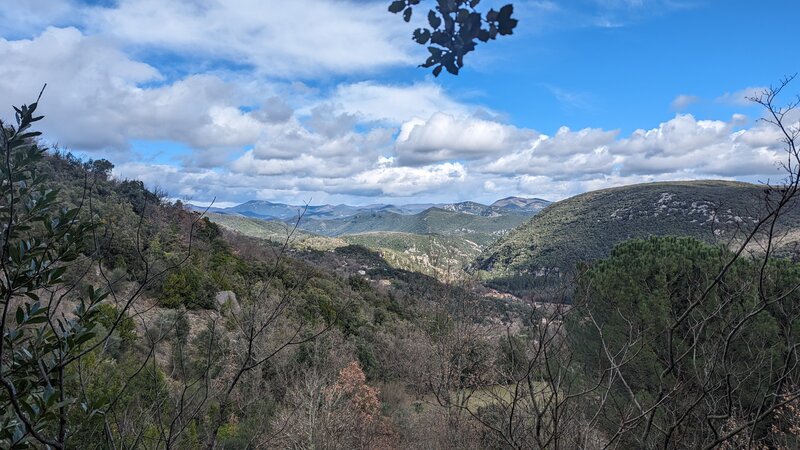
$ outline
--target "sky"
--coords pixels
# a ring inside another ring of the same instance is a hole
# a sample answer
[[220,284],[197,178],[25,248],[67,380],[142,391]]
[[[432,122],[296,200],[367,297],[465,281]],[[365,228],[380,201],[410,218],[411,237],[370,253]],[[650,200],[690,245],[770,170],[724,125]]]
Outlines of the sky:
[[[46,116],[40,127],[47,143],[88,158],[105,158],[114,163],[113,177],[140,179],[178,199],[224,207],[255,199],[297,204],[346,203],[350,204],[491,201],[513,195],[557,200],[594,189],[653,181],[715,178],[759,182],[782,179],[779,163],[785,156],[776,129],[760,120],[765,111],[745,99],[799,71],[792,49],[800,3],[792,0],[512,0],[519,23],[513,35],[480,45],[466,59],[461,75],[435,77],[420,67],[427,51],[410,39],[425,14],[420,8],[409,25],[387,11],[389,0],[103,0],[0,0],[0,118],[13,118],[12,106],[33,101],[44,83],[48,83],[39,110]],[[787,94],[800,93],[799,79],[787,87]],[[482,9],[506,3],[483,0]],[[434,6],[434,0],[424,0],[419,7]]]

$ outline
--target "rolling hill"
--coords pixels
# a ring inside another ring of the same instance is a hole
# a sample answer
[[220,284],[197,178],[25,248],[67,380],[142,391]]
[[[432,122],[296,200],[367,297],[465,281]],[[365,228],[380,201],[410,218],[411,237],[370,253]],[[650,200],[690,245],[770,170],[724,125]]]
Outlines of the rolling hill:
[[[290,244],[294,248],[308,250],[331,250],[349,245],[359,245],[380,253],[392,266],[402,269],[416,271],[441,278],[451,278],[463,273],[463,267],[474,259],[483,248],[526,220],[527,216],[523,214],[510,214],[486,216],[434,208],[429,208],[417,214],[402,214],[390,211],[363,212],[347,217],[331,219],[304,218],[292,235]],[[293,224],[278,220],[268,220],[235,214],[210,213],[208,218],[223,227],[248,236],[284,243]]]
[[296,219],[301,213],[305,217],[312,217],[329,218],[344,217],[356,214],[361,208],[347,205],[311,205],[307,206],[293,205],[256,200],[252,200],[229,208],[212,208],[210,212],[221,214],[225,214],[240,215],[250,217],[290,221]]
[[[463,267],[474,259],[481,251],[481,246],[465,237],[457,235],[418,234],[390,231],[369,232],[332,237],[322,236],[298,229],[292,233],[289,243],[293,249],[328,251],[352,245],[358,245],[377,252],[392,267],[421,273],[443,279],[450,279],[463,273]],[[270,221],[247,217],[212,213],[208,215],[209,219],[226,229],[248,236],[280,243],[286,242],[288,234],[291,230],[290,226],[281,221]]]
[[[383,213],[392,213],[402,215],[415,215],[431,208],[439,208],[447,211],[482,216],[518,215],[529,217],[534,215],[551,202],[536,198],[509,197],[497,201],[490,205],[470,201],[450,204],[410,204],[400,205],[376,204],[361,206],[353,206],[344,204],[334,205],[294,205],[258,200],[252,200],[232,207],[224,208],[213,207],[208,209],[209,213],[244,216],[270,220],[292,221],[297,219],[301,213],[305,220],[324,220],[349,217],[360,214]],[[197,211],[205,211],[205,207],[189,205]]]
[[498,200],[488,206],[494,209],[501,209],[512,212],[516,211],[521,213],[528,212],[538,213],[552,202],[546,200],[535,198],[508,197]]
[[407,215],[384,211],[361,213],[348,217],[328,220],[312,219],[301,221],[300,226],[303,230],[326,236],[340,236],[350,234],[385,231],[419,234],[461,235],[481,245],[486,245],[525,221],[525,216],[510,214],[489,217],[446,210],[438,208],[430,208],[418,214]]
[[321,250],[330,250],[348,245],[344,240],[317,235],[299,229],[292,231],[292,225],[276,220],[263,220],[255,218],[235,215],[209,213],[208,216],[210,220],[226,229],[234,231],[246,236],[263,239],[279,243],[285,242],[289,237],[289,243],[293,248]]
[[493,217],[510,214],[531,217],[549,205],[552,202],[536,198],[507,197],[507,198],[499,200],[489,205],[485,205],[475,202],[465,202],[443,205],[439,207],[445,210],[489,217]]
[[[694,181],[652,183],[635,185],[590,192],[551,204],[527,222],[490,245],[484,250],[471,267],[496,287],[512,290],[512,285],[520,285],[522,278],[532,279],[550,273],[561,273],[573,270],[578,262],[594,260],[608,256],[615,245],[629,239],[663,235],[691,236],[712,243],[731,244],[764,212],[765,191],[763,187],[746,183],[722,181]],[[782,219],[784,234],[789,233],[782,244],[785,250],[796,241],[793,231],[800,222],[800,211],[793,206]]]
[[481,252],[481,246],[462,236],[447,236],[432,234],[416,234],[400,232],[369,232],[342,236],[341,239],[353,245],[359,245],[378,252],[382,258],[394,267],[434,276],[441,279],[453,279],[463,274],[463,267],[474,259]]

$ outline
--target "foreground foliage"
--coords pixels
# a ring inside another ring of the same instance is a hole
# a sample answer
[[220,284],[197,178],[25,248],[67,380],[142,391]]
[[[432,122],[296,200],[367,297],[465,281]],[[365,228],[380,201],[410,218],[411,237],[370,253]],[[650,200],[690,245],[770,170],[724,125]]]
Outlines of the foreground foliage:
[[782,189],[738,247],[710,245],[694,238],[660,237],[623,242],[601,260],[582,266],[572,284],[550,284],[542,295],[561,302],[547,303],[481,296],[485,289],[465,281],[455,284],[392,267],[385,259],[361,246],[347,245],[322,251],[291,249],[291,228],[282,244],[232,233],[135,182],[111,179],[109,161],[81,161],[65,153],[42,150],[30,130],[37,104],[19,108],[15,127],[3,126],[3,182],[0,186],[1,247],[0,446],[7,448],[513,448],[795,448],[800,442],[798,347],[800,265],[774,252],[773,234],[759,234],[760,227],[776,230],[778,218],[790,217],[798,180]]
[[592,381],[605,378],[608,385],[598,426],[627,446],[658,446],[670,441],[685,449],[717,445],[729,430],[725,429],[730,420],[750,424],[753,441],[772,445],[770,431],[773,426],[782,429],[782,424],[774,421],[771,412],[785,401],[774,393],[794,392],[800,379],[796,369],[798,336],[795,331],[800,324],[800,266],[784,260],[769,260],[765,266],[749,259],[737,259],[721,278],[714,280],[733,255],[728,249],[707,245],[689,238],[653,238],[646,241],[634,241],[618,246],[610,258],[595,265],[582,278],[580,296],[589,299],[586,308],[572,317],[567,330],[578,345],[574,346],[575,360],[583,365],[586,377]]

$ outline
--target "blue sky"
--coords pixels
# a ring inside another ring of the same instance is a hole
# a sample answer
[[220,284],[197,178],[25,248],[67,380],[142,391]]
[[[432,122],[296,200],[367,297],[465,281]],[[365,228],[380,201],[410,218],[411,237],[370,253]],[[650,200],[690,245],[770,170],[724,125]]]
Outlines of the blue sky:
[[[677,179],[724,178],[757,181],[781,177],[775,165],[782,155],[776,132],[757,120],[763,112],[742,99],[799,70],[789,50],[800,5],[795,1],[648,0],[515,1],[515,15],[520,21],[514,35],[477,47],[458,78],[444,74],[437,79],[415,65],[424,60],[424,50],[409,40],[414,26],[385,11],[389,1],[296,0],[291,2],[244,0],[130,0],[91,2],[48,0],[9,2],[0,9],[0,19],[9,26],[0,31],[0,97],[14,104],[29,102],[44,81],[49,85],[42,107],[47,140],[90,158],[108,158],[116,164],[115,176],[141,179],[178,197],[204,204],[214,198],[222,205],[257,199],[290,202],[397,203],[470,200],[490,201],[511,195],[536,196],[555,200],[588,190],[631,183]],[[484,0],[483,8],[504,3]],[[800,92],[800,81],[789,90]]]

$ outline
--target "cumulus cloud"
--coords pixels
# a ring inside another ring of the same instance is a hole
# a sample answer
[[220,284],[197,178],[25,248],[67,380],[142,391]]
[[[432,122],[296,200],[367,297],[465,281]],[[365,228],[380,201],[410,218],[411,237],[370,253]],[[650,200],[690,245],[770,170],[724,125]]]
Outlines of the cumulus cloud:
[[[372,198],[408,198],[422,193],[436,195],[444,190],[477,182],[468,175],[468,169],[460,163],[447,163],[416,167],[393,166],[391,161],[375,161],[371,168],[349,175],[345,173],[332,173],[327,176],[305,171],[319,162],[310,156],[302,156],[294,160],[281,160],[273,162],[252,159],[246,154],[234,166],[247,163],[262,164],[256,172],[251,168],[246,172],[203,169],[195,171],[184,171],[169,165],[135,162],[119,164],[112,173],[118,178],[134,178],[143,180],[146,184],[164,189],[174,198],[185,198],[201,202],[217,197],[221,200],[232,198],[279,200],[299,203],[314,198],[318,200],[329,198],[349,198],[351,202],[353,197]],[[227,197],[221,198],[219,192],[224,192]],[[471,195],[471,190],[463,195]]]
[[332,108],[322,106],[314,109],[310,117],[303,122],[295,116],[284,123],[265,125],[253,148],[231,163],[230,168],[237,173],[248,175],[270,175],[289,174],[327,178],[348,177],[373,166],[390,147],[393,130],[389,128],[375,127],[360,132],[355,129],[356,122],[351,115],[336,113]]
[[414,165],[451,160],[469,160],[498,154],[520,148],[532,139],[538,133],[491,121],[468,117],[458,118],[449,114],[435,113],[428,120],[414,119],[403,124],[396,141],[395,150],[401,163]]
[[541,135],[527,148],[503,155],[487,164],[483,170],[488,173],[514,175],[546,175],[556,179],[573,176],[609,172],[618,160],[607,148],[613,142],[618,131],[606,131],[598,129],[587,129],[574,131],[562,126],[554,136]]
[[360,189],[376,194],[390,196],[408,196],[438,189],[464,181],[467,177],[467,171],[461,163],[444,163],[419,167],[379,167],[357,174],[353,180]]
[[265,100],[255,114],[256,117],[268,123],[280,123],[288,121],[293,116],[294,112],[293,108],[282,98],[278,96],[272,96]]
[[[4,62],[0,67],[0,96],[14,104],[28,103],[46,81],[48,87],[41,110],[49,119],[42,124],[48,134],[56,137],[61,144],[82,150],[120,150],[128,148],[130,139],[175,140],[200,149],[238,147],[252,142],[258,137],[262,123],[255,114],[242,112],[236,102],[239,96],[236,87],[213,75],[195,75],[170,83],[162,83],[163,77],[157,69],[147,64],[133,60],[101,39],[85,35],[76,28],[51,28],[30,40],[0,40],[0,57]],[[142,88],[143,83],[156,83],[156,87]]]
[[621,153],[636,154],[649,157],[660,154],[673,155],[681,155],[687,152],[720,142],[724,138],[731,132],[731,125],[727,122],[712,120],[697,120],[691,114],[678,114],[673,119],[662,123],[656,128],[647,130],[643,129],[638,129],[633,132],[630,137],[621,140],[614,148]]
[[624,174],[654,174],[690,170],[700,174],[713,174],[725,176],[750,175],[764,174],[773,171],[778,157],[776,149],[762,146],[749,146],[746,141],[748,132],[734,133],[731,122],[699,120],[690,115],[677,115],[674,119],[661,124],[658,128],[647,130],[637,130],[628,138],[622,140],[616,144],[614,150],[626,156],[620,172]]
[[403,23],[387,13],[385,2],[377,1],[370,2],[315,0],[294,0],[272,4],[257,0],[208,0],[201,2],[189,0],[122,0],[109,7],[95,7],[88,11],[87,26],[93,31],[110,35],[126,43],[193,54],[252,66],[259,72],[268,76],[303,77],[334,73],[357,73],[417,61],[411,55],[413,47]]
[[451,98],[440,85],[427,82],[417,83],[409,85],[393,85],[381,84],[371,81],[339,85],[328,101],[342,111],[354,114],[363,120],[389,123],[398,125],[414,117],[429,117],[435,113],[445,111],[451,114],[464,115],[469,114],[472,108]]
[[[282,3],[280,9],[255,0],[218,0],[161,2],[154,0],[122,0],[106,7],[48,0],[31,0],[43,10],[43,20],[16,21],[21,27],[3,30],[0,45],[0,97],[13,104],[28,103],[46,81],[49,85],[41,110],[48,118],[41,123],[48,139],[116,162],[115,177],[139,178],[151,186],[158,185],[177,197],[198,201],[262,199],[301,202],[309,199],[356,202],[485,200],[517,194],[556,199],[587,190],[637,182],[697,178],[753,178],[776,174],[776,163],[782,156],[777,130],[737,114],[729,120],[702,120],[685,113],[623,135],[618,130],[560,128],[549,134],[504,123],[499,114],[480,105],[459,100],[434,80],[405,84],[353,80],[348,75],[416,62],[405,23],[385,11],[385,2],[302,0]],[[172,163],[149,163],[130,149],[138,141],[164,141],[187,150]],[[590,107],[584,96],[551,88],[555,96],[574,107]],[[760,87],[723,95],[716,100],[740,106],[742,98],[759,93]],[[0,17],[13,18],[26,12],[18,2],[0,11]],[[671,105],[679,112],[698,99],[682,94]],[[642,10],[636,4],[622,0],[617,9]],[[182,58],[175,66],[160,59],[175,54]]]
[[553,137],[541,136],[527,149],[506,154],[488,163],[483,170],[488,173],[513,176],[546,177],[553,180],[618,180],[628,176],[632,179],[648,179],[728,177],[744,177],[774,174],[781,154],[777,133],[761,124],[747,130],[736,130],[734,126],[742,121],[736,114],[730,121],[698,120],[690,114],[679,114],[653,129],[638,129],[625,138],[618,138],[617,133],[594,129],[587,129],[574,132],[563,128]]
[[346,113],[339,114],[334,111],[334,107],[329,104],[323,104],[313,108],[307,122],[311,129],[327,137],[331,138],[343,135],[352,129],[358,121],[356,117],[352,114]]
[[[374,128],[361,132],[337,122],[342,116],[332,116],[331,120],[318,118],[319,121],[325,121],[326,126],[320,129],[306,128],[295,118],[283,125],[266,127],[261,137],[256,143],[252,153],[254,157],[261,159],[291,159],[301,155],[310,155],[328,159],[333,163],[338,160],[344,165],[350,165],[354,169],[358,168],[357,161],[364,158],[377,159],[378,155],[387,149],[391,141],[392,129],[382,128]],[[343,118],[343,122],[348,122],[348,118]]]
[[[462,112],[473,109],[454,101],[439,87],[428,82],[403,86],[362,83],[342,85],[327,98],[295,84],[258,92],[258,86],[205,73],[170,80],[155,67],[131,57],[107,40],[72,27],[62,28],[51,27],[30,39],[0,40],[0,56],[9,63],[0,67],[0,95],[14,103],[28,102],[46,80],[50,86],[41,109],[49,118],[43,123],[48,137],[73,149],[110,156],[117,165],[113,175],[141,179],[148,184],[162,186],[175,196],[207,200],[220,194],[230,198],[275,195],[301,195],[321,192],[337,195],[373,195],[396,196],[410,195],[465,181],[466,167],[454,161],[406,168],[392,155],[395,129],[389,125],[419,114],[432,114],[442,109]],[[149,164],[119,153],[129,149],[133,140],[178,142],[191,151],[182,157],[183,164]],[[401,107],[390,114],[381,113],[382,105],[394,103]],[[292,106],[293,98],[311,106]]]
[[[690,114],[681,114],[650,129],[640,129],[621,137],[619,131],[590,128],[575,130],[563,127],[551,136],[487,120],[437,113],[428,120],[413,119],[402,126],[388,157],[365,151],[374,144],[363,144],[360,151],[341,158],[325,158],[326,170],[306,170],[316,162],[304,155],[284,163],[274,159],[257,159],[254,151],[237,161],[242,174],[277,177],[293,173],[296,177],[286,186],[277,181],[273,186],[321,190],[330,193],[383,198],[406,197],[421,194],[437,195],[449,191],[452,195],[489,200],[500,192],[539,196],[556,199],[588,190],[641,182],[706,178],[752,178],[778,174],[776,164],[782,155],[777,133],[761,122],[747,129],[737,129],[744,121],[736,114],[729,121],[699,120]],[[341,135],[354,139],[352,130]]]

